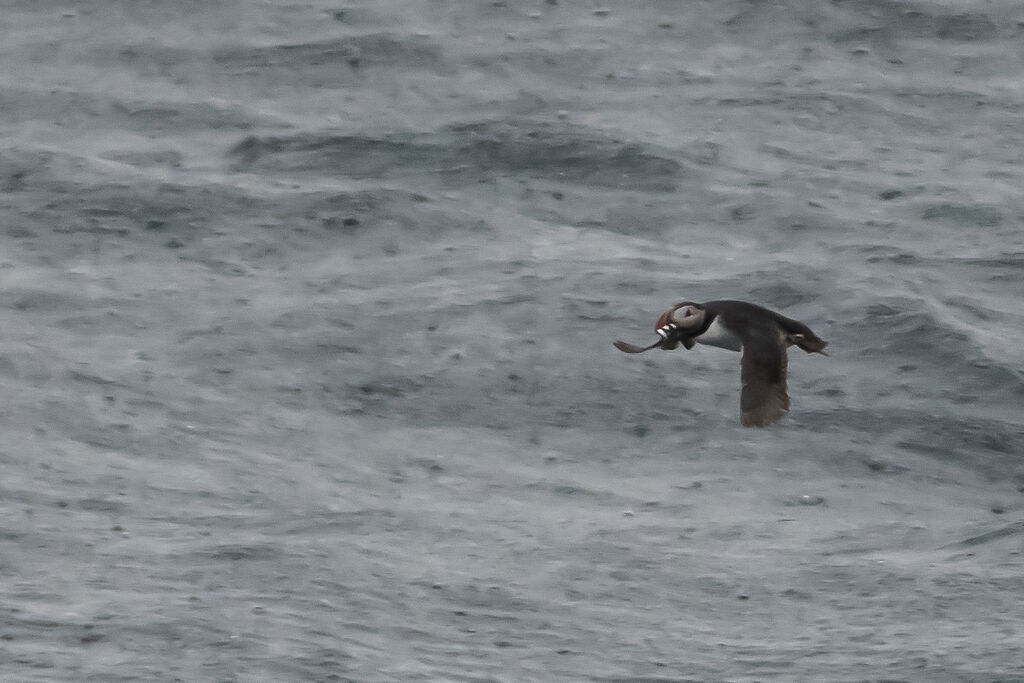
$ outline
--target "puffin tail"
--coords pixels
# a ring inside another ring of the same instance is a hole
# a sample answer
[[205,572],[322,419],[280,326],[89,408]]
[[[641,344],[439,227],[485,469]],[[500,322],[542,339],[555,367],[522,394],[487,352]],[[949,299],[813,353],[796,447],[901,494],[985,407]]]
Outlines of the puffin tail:
[[789,335],[787,340],[790,345],[796,345],[808,354],[813,353],[819,353],[823,355],[829,355],[824,350],[828,343],[808,331],[808,333],[800,334],[793,334]]

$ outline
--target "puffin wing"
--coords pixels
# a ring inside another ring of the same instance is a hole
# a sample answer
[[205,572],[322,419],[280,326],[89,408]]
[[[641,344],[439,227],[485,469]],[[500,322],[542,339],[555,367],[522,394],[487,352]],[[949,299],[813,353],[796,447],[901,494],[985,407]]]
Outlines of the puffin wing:
[[749,427],[765,427],[778,421],[788,410],[790,404],[786,386],[787,366],[787,353],[781,337],[777,331],[761,330],[759,334],[745,334],[743,340],[741,366],[741,425]]

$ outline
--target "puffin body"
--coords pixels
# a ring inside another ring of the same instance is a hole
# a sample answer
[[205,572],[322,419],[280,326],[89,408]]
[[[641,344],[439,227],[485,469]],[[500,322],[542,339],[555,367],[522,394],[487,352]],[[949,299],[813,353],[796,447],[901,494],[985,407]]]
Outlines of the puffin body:
[[654,328],[661,340],[645,348],[615,341],[616,348],[628,353],[637,353],[657,347],[667,351],[683,346],[690,350],[696,343],[741,352],[741,425],[749,427],[765,427],[778,421],[790,407],[786,386],[787,348],[794,345],[809,353],[825,353],[826,342],[815,335],[807,325],[760,306],[742,301],[722,300],[703,303],[681,302],[660,316]]

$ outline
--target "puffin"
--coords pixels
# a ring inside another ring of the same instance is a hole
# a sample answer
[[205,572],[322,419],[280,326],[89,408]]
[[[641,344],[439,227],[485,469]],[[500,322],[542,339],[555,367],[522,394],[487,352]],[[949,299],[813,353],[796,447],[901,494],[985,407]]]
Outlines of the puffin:
[[670,351],[682,346],[689,351],[698,343],[741,353],[741,389],[740,408],[741,424],[746,427],[766,427],[779,421],[791,406],[786,384],[788,347],[795,345],[807,353],[827,354],[824,350],[828,343],[820,338],[805,324],[758,305],[738,300],[720,300],[701,303],[685,301],[662,313],[655,324],[658,340],[646,348],[616,340],[614,346],[625,353],[634,354],[657,348]]

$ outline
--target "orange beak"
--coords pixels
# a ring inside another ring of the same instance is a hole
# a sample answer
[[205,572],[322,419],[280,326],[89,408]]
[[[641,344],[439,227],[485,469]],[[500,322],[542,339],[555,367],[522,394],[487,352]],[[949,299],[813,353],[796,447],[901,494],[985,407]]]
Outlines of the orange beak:
[[666,311],[660,315],[654,327],[656,331],[660,329],[666,325],[671,321],[671,315],[673,311],[669,310],[670,311]]

